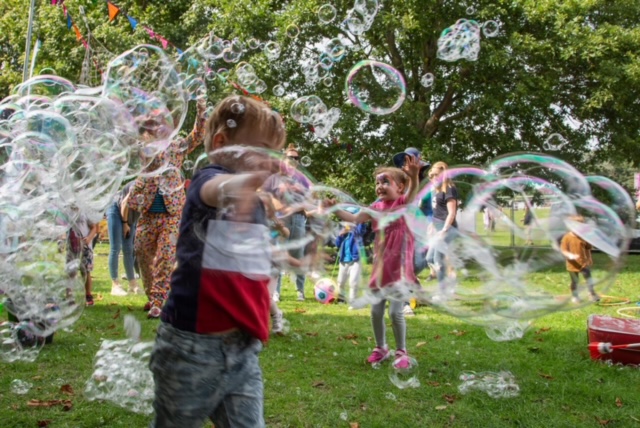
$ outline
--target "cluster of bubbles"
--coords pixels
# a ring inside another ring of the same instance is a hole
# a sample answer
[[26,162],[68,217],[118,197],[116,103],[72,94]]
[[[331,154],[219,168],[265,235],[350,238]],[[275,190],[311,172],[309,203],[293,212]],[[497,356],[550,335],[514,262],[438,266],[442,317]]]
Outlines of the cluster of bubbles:
[[437,57],[443,60],[451,62],[463,59],[470,61],[477,60],[480,49],[480,36],[482,31],[485,37],[493,37],[497,35],[499,30],[499,26],[494,20],[486,21],[482,25],[475,20],[459,19],[455,24],[443,30],[437,42],[438,48]]
[[315,95],[301,97],[294,101],[291,107],[290,114],[293,119],[299,123],[311,125],[316,136],[320,138],[324,138],[328,136],[331,130],[340,117],[341,113],[340,109],[334,107],[329,109],[323,101]]
[[474,391],[481,391],[486,393],[492,398],[509,398],[518,396],[520,389],[513,374],[509,371],[491,372],[481,372],[477,373],[472,371],[462,373],[459,377],[461,383],[458,387],[459,392],[463,394],[467,394]]
[[84,393],[88,400],[105,400],[136,413],[151,414],[154,395],[154,383],[152,373],[148,368],[153,342],[141,342],[139,337],[140,325],[132,315],[126,315],[125,320],[125,327],[130,338],[124,340],[114,341],[104,340],[101,345],[95,357],[94,370],[86,385]]
[[567,145],[568,141],[560,134],[555,133],[550,135],[544,142],[543,145],[543,149],[546,151],[557,151],[561,149]]
[[14,379],[11,383],[11,392],[18,395],[24,395],[28,393],[29,391],[33,386],[33,384],[29,382],[18,379]]
[[29,323],[24,321],[19,323],[11,322],[3,322],[0,326],[0,359],[7,363],[18,361],[29,362],[35,361],[45,343],[45,338],[37,336],[33,333],[33,326]]
[[[356,299],[352,306],[359,307],[379,301],[383,298],[404,301],[414,298],[467,322],[485,327],[490,338],[498,341],[519,339],[524,334],[531,320],[559,310],[569,310],[589,302],[589,287],[582,285],[578,288],[579,299],[573,300],[568,286],[558,283],[546,273],[565,269],[567,256],[560,247],[560,238],[571,231],[606,256],[592,272],[591,285],[598,294],[605,293],[622,266],[635,224],[634,204],[626,191],[615,182],[601,176],[584,176],[572,166],[549,155],[537,154],[513,154],[497,158],[484,168],[465,167],[448,169],[445,175],[447,182],[455,185],[461,198],[461,211],[457,214],[458,227],[453,238],[445,240],[443,234],[433,231],[428,220],[418,208],[418,203],[436,194],[441,181],[431,181],[418,191],[418,195],[413,203],[391,212],[379,212],[357,204],[347,195],[335,193],[338,203],[327,211],[357,207],[368,213],[376,223],[382,241],[386,227],[402,218],[413,235],[417,253],[435,246],[443,255],[443,259],[450,271],[442,281],[421,287],[404,278],[391,284],[377,284],[375,293],[368,292]],[[485,209],[493,210],[496,221],[495,233],[480,234],[475,227],[476,221]],[[531,209],[532,223],[526,226],[499,208],[505,205],[514,207],[518,205]],[[506,246],[503,236],[513,236],[515,246]],[[544,201],[544,210],[532,206],[535,200]],[[536,242],[537,246],[522,246],[528,240]],[[378,251],[385,251],[382,243]]]
[[[38,75],[18,85],[10,96],[0,102],[0,244],[0,287],[7,299],[6,308],[21,323],[15,326],[4,326],[1,357],[8,360],[31,359],[40,343],[20,340],[26,330],[37,337],[44,338],[76,321],[85,307],[85,297],[78,239],[68,233],[73,229],[75,237],[88,235],[89,224],[98,224],[125,179],[141,175],[157,155],[166,151],[182,125],[186,114],[189,97],[172,61],[158,47],[142,45],[120,55],[109,63],[102,86],[96,88],[80,87],[56,75]],[[153,173],[161,176],[175,174],[173,170],[160,162]]]
[[435,76],[431,73],[426,73],[421,77],[420,81],[421,85],[426,88],[432,87],[435,81]]
[[352,9],[347,12],[347,16],[343,23],[343,25],[349,32],[355,36],[360,36],[370,29],[378,12],[379,5],[377,0],[356,0]]
[[267,90],[267,85],[263,80],[258,77],[253,66],[245,62],[239,64],[236,68],[236,72],[237,80],[245,89],[251,93],[260,94]]

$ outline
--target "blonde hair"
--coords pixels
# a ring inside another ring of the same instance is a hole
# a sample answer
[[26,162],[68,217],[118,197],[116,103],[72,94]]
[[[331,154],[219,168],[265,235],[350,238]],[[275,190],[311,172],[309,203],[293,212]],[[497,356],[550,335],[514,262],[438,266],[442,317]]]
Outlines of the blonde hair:
[[381,174],[386,174],[390,175],[397,184],[403,186],[402,192],[406,190],[409,183],[409,177],[402,169],[393,167],[378,167],[374,172],[374,178]]
[[432,173],[441,173],[442,175],[439,182],[436,188],[437,191],[442,192],[446,191],[446,189],[450,188],[455,186],[451,179],[449,177],[447,173],[448,166],[444,161],[439,161],[434,164],[429,171],[429,177],[431,178]]
[[235,95],[227,97],[218,103],[205,126],[205,137],[204,144],[206,153],[210,153],[213,148],[213,137],[219,133],[223,133],[232,140],[238,131],[247,127],[255,128],[270,141],[274,142],[273,149],[279,149],[284,146],[286,138],[286,132],[281,116],[266,104],[251,97]]

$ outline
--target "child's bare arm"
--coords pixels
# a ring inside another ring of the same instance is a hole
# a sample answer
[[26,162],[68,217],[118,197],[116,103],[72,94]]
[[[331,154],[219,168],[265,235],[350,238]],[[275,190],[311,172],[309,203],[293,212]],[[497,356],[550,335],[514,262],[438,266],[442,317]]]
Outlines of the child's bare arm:
[[90,245],[93,240],[98,233],[99,232],[99,228],[98,224],[90,224],[90,229],[89,233],[85,239],[84,237],[84,240],[87,245]]
[[407,173],[410,179],[410,183],[407,195],[407,204],[414,200],[418,190],[419,184],[419,178],[420,164],[417,158],[410,156],[405,156],[405,162],[402,169]]
[[218,175],[206,182],[202,187],[200,191],[200,197],[203,203],[211,207],[222,208],[220,204],[232,203],[234,208],[232,221],[245,222],[252,220],[258,200],[257,189],[261,187],[268,176],[267,173],[236,174],[235,175],[227,174]]

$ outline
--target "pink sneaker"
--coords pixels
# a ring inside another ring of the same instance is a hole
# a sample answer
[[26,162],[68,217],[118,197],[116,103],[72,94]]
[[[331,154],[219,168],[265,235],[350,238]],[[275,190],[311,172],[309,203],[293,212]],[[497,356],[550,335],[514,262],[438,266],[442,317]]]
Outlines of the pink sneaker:
[[391,357],[391,353],[387,347],[382,348],[376,347],[368,358],[367,362],[373,365],[377,365]]
[[405,370],[411,368],[412,363],[405,350],[396,350],[395,357],[393,364],[393,368],[400,370]]

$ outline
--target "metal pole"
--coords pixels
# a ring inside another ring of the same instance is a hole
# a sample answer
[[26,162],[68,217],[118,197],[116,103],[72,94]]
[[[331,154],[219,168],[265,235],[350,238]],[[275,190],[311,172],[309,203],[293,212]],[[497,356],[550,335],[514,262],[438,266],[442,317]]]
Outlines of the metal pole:
[[26,42],[25,53],[25,57],[23,71],[23,82],[27,80],[29,76],[29,61],[31,48],[31,44],[33,25],[33,18],[35,7],[35,0],[31,0],[30,5],[29,17],[28,30]]

